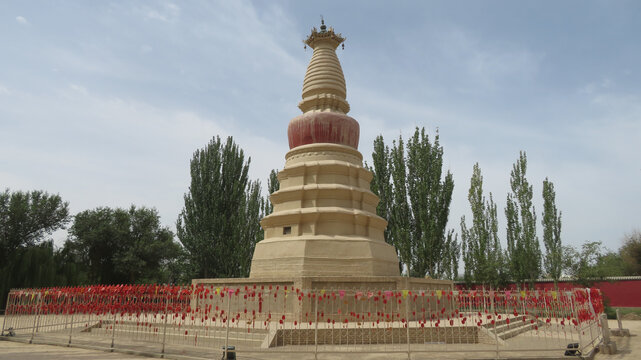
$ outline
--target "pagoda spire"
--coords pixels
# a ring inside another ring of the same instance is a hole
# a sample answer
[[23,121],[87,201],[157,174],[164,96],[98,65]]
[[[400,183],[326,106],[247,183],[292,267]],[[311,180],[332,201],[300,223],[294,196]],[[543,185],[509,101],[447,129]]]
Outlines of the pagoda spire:
[[[266,236],[255,246],[249,278],[271,278],[287,276],[322,277],[399,276],[399,263],[395,248],[385,242],[384,233],[388,222],[376,214],[379,198],[369,189],[373,174],[363,166],[362,155],[358,150],[360,127],[357,121],[348,115],[349,106],[346,100],[345,79],[335,49],[346,39],[321,21],[320,31],[315,28],[304,42],[314,50],[303,84],[302,100],[299,106],[303,113],[290,120],[287,131],[290,150],[285,157],[285,166],[278,174],[280,188],[270,196],[274,211],[260,221]],[[313,284],[310,280],[300,288],[310,288]]]
[[314,50],[313,54],[307,69],[303,84],[302,99],[298,106],[303,113],[316,112],[334,112],[342,114],[347,114],[351,108],[346,100],[346,88],[344,75],[335,50],[346,39],[340,33],[336,33],[332,27],[327,28],[322,17],[320,31],[316,27],[312,28],[311,33],[304,42]]

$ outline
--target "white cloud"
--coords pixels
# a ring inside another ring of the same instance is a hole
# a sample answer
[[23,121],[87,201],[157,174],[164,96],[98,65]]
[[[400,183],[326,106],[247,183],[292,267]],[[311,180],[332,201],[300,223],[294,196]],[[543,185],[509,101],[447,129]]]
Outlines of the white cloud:
[[[508,81],[531,79],[538,71],[541,62],[546,58],[544,54],[534,52],[518,44],[505,43],[497,45],[489,43],[478,38],[473,34],[460,28],[456,28],[435,33],[436,41],[436,50],[449,60],[448,64],[451,68],[460,67],[464,72],[458,77],[464,81],[460,90],[466,92],[476,89],[487,90],[496,90],[502,84]],[[463,86],[470,81],[474,86]]]
[[599,81],[592,82],[580,88],[578,92],[581,94],[585,94],[589,95],[594,94],[603,90],[606,90],[611,88],[615,85],[612,79],[608,78],[609,77],[605,77]]
[[299,75],[304,73],[307,64],[292,56],[286,48],[286,45],[301,43],[297,33],[293,31],[295,24],[288,18],[280,7],[272,6],[259,12],[252,3],[244,1],[224,1],[209,5],[208,13],[212,16],[204,20],[198,21],[190,26],[190,33],[200,41],[206,40],[225,48],[230,55],[235,56],[234,62],[243,61],[251,61],[245,67],[255,71],[265,71],[276,66],[282,71],[290,75],[294,74]]
[[165,108],[139,101],[95,94],[84,85],[70,84],[52,94],[33,95],[17,94],[14,102],[0,102],[4,112],[16,115],[11,122],[3,125],[6,133],[12,140],[0,143],[0,163],[6,164],[0,173],[3,185],[15,189],[44,189],[59,194],[69,202],[73,213],[98,206],[127,207],[132,204],[158,208],[163,224],[173,228],[177,214],[183,206],[182,196],[189,186],[189,161],[194,151],[205,146],[213,136],[218,135],[224,139],[231,134],[252,161],[250,177],[259,178],[264,185],[270,169],[282,167],[286,144],[278,144],[271,139],[248,130],[236,119],[207,116],[185,109]]
[[[263,2],[231,1],[176,4],[162,0],[138,5],[110,4],[111,13],[96,15],[96,7],[86,6],[83,15],[98,20],[81,35],[64,26],[51,27],[51,35],[17,43],[8,64],[19,76],[0,79],[0,117],[5,141],[0,143],[0,183],[21,189],[41,188],[64,195],[75,212],[100,205],[111,206],[145,205],[158,207],[164,223],[172,227],[189,182],[189,160],[194,150],[205,145],[214,135],[232,136],[252,159],[251,176],[264,182],[270,168],[282,169],[288,144],[284,134],[288,118],[297,114],[300,87],[311,52],[303,53],[301,41],[311,26],[300,7]],[[467,193],[473,162],[479,162],[484,174],[486,193],[492,191],[501,213],[509,186],[509,171],[521,148],[528,151],[529,161],[528,177],[535,186],[535,203],[539,211],[541,180],[548,175],[557,188],[558,206],[564,213],[564,242],[602,240],[607,231],[625,233],[639,212],[640,182],[641,95],[625,93],[616,87],[638,82],[632,67],[636,52],[619,58],[620,70],[590,72],[589,78],[566,64],[609,63],[605,52],[573,62],[558,48],[581,40],[582,32],[575,32],[560,45],[558,39],[541,37],[539,29],[531,28],[534,38],[522,32],[508,37],[504,28],[490,36],[478,23],[445,18],[427,29],[402,33],[403,28],[390,16],[389,30],[373,36],[367,27],[348,30],[336,24],[353,42],[342,57],[353,115],[361,124],[360,148],[366,160],[370,157],[373,137],[382,133],[388,142],[402,134],[407,139],[416,126],[429,128],[430,135],[439,127],[445,152],[445,166],[453,172],[456,184],[451,214],[451,226],[457,229],[460,215],[468,211]],[[29,25],[25,17],[15,17],[18,24]],[[567,92],[567,84],[583,84]]]
[[181,10],[176,4],[168,2],[170,3],[165,3],[158,7],[144,7],[136,10],[140,13],[147,19],[150,20],[156,20],[169,23],[172,23],[178,20]]
[[22,16],[18,16],[15,18],[18,23],[22,25],[28,25],[30,24],[25,17]]

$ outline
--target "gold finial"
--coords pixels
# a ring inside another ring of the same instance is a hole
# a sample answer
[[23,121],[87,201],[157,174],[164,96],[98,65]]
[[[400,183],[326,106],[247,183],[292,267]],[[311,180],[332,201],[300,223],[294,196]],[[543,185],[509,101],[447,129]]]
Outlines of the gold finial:
[[311,33],[304,42],[306,44],[312,48],[315,48],[316,44],[323,43],[327,43],[332,45],[335,50],[339,45],[345,41],[345,38],[339,33],[335,33],[333,28],[331,27],[328,29],[324,22],[323,16],[321,14],[321,21],[320,32],[314,27],[312,28]]

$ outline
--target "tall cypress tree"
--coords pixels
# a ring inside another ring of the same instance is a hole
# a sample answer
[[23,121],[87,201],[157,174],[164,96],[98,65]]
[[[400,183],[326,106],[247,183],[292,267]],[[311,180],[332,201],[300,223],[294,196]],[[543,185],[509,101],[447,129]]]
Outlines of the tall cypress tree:
[[543,239],[546,249],[544,260],[545,272],[554,280],[555,288],[560,277],[563,266],[563,252],[560,233],[561,233],[561,212],[557,210],[555,202],[555,195],[554,184],[546,178],[543,183],[543,194],[544,206],[542,219],[543,231]]
[[512,192],[508,194],[505,212],[507,220],[507,250],[512,278],[521,285],[528,281],[531,288],[541,272],[541,252],[538,238],[536,234],[536,215],[532,200],[533,194],[532,187],[526,179],[527,161],[526,153],[521,150],[519,158],[513,166],[510,182]]

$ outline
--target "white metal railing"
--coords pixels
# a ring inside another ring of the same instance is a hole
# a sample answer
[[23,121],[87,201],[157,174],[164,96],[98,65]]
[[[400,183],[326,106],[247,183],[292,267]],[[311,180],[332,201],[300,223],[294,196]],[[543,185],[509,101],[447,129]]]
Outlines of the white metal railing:
[[463,352],[486,353],[496,358],[535,353],[561,354],[570,343],[577,343],[582,354],[588,353],[599,343],[602,334],[598,316],[603,310],[600,291],[596,289],[575,289],[571,291],[487,291],[343,289],[324,289],[304,290],[278,285],[250,285],[239,287],[218,286],[122,285],[118,286],[91,286],[70,288],[16,289],[9,293],[2,331],[11,340],[72,346],[87,346],[113,351],[124,351],[173,356],[212,357],[233,346],[236,353],[290,352],[314,356],[330,353],[403,353],[410,357],[412,353],[433,352]]

